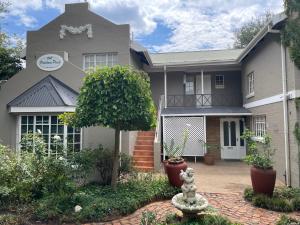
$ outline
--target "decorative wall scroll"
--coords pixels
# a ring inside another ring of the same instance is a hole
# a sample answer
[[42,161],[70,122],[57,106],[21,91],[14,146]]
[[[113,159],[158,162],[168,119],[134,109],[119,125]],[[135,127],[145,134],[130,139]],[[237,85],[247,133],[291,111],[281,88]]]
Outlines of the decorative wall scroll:
[[72,34],[80,34],[86,31],[87,33],[88,38],[92,38],[93,36],[92,30],[92,26],[91,24],[87,24],[82,26],[76,27],[64,25],[61,25],[61,27],[59,35],[60,39],[63,39],[66,35],[66,31],[67,31]]

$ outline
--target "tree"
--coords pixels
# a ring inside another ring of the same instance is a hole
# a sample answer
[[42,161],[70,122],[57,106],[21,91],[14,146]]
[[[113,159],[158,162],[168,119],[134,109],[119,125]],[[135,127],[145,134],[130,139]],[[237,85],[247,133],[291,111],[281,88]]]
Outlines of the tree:
[[6,80],[13,76],[14,75],[22,69],[22,62],[20,57],[20,53],[22,49],[24,47],[21,41],[16,38],[16,37],[17,36],[13,37],[16,41],[17,40],[16,44],[12,44],[11,39],[8,35],[1,31],[1,25],[2,19],[1,15],[7,11],[7,8],[9,4],[7,1],[0,1],[0,63],[0,80]]
[[264,16],[253,18],[250,21],[246,23],[240,28],[235,32],[235,37],[234,48],[245,48],[256,35],[270,20],[272,16],[272,13],[268,12],[266,12]]
[[111,186],[115,189],[118,176],[119,162],[119,142],[121,130],[148,130],[155,126],[155,107],[151,96],[150,83],[147,74],[141,71],[134,70],[133,68],[125,66],[117,66],[113,67],[105,67],[94,71],[90,71],[84,79],[84,83],[80,90],[77,101],[77,105],[75,113],[65,113],[60,118],[66,123],[76,127],[103,126],[115,129],[115,142],[113,168]]
[[282,34],[283,42],[289,49],[290,57],[298,68],[300,69],[300,15],[299,17],[300,9],[300,4],[299,0],[285,0],[285,13],[287,16],[287,20],[283,30],[282,29]]

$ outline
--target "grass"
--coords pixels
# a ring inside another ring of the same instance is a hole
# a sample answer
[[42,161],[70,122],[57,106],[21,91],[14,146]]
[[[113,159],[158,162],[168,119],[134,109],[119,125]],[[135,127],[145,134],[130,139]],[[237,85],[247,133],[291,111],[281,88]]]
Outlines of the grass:
[[298,221],[292,218],[290,218],[285,215],[284,215],[282,216],[281,216],[280,220],[275,224],[278,225],[300,225],[300,221]]
[[254,193],[252,188],[249,188],[245,189],[244,193],[244,197],[247,201],[251,202],[254,206],[263,208],[274,211],[283,212],[290,212],[300,210],[300,188],[280,187],[280,188],[276,188],[274,191],[273,197],[269,197],[265,195],[260,194],[256,194]]

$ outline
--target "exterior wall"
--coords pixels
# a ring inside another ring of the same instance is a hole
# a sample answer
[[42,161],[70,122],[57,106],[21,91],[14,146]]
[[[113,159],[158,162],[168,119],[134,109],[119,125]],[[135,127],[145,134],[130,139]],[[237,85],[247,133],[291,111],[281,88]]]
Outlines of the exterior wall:
[[[17,126],[16,119],[16,115],[8,113],[7,104],[16,97],[45,77],[50,74],[66,84],[78,92],[82,84],[82,78],[86,75],[82,69],[83,63],[83,54],[88,53],[95,53],[114,52],[118,53],[118,63],[124,65],[130,64],[130,53],[129,46],[130,42],[129,29],[129,25],[116,25],[99,16],[88,10],[88,3],[80,3],[78,4],[66,5],[66,12],[61,15],[37,31],[31,31],[27,33],[27,44],[26,69],[24,69],[14,76],[1,86],[0,95],[0,117],[1,125],[6,129],[0,129],[0,138],[2,143],[15,148],[16,142],[16,130]],[[101,127],[92,127],[83,129],[83,148],[94,148],[101,144],[108,148],[113,148],[114,144],[114,133],[113,129]],[[36,61],[39,56],[44,54],[53,53],[64,56],[64,52],[68,52],[68,61],[65,61],[63,67],[55,71],[49,72],[40,70],[36,65]],[[79,34],[70,34],[67,30],[64,39],[59,38],[60,25],[64,25],[77,27],[86,24],[92,24],[93,38],[88,38],[86,32]],[[123,144],[128,147],[125,139]]]
[[220,118],[218,117],[206,117],[206,132],[207,144],[209,145],[216,146],[210,150],[214,152],[216,159],[221,159],[220,144]]
[[[66,11],[55,19],[37,31],[29,31],[27,34],[27,67],[34,66],[38,54],[47,52],[59,52],[66,51],[69,55],[69,61],[82,69],[83,63],[83,54],[88,53],[97,53],[114,52],[118,53],[118,60],[119,64],[126,65],[130,64],[130,53],[129,48],[130,42],[129,25],[116,25],[100,16],[88,10],[88,3],[80,3],[76,4],[66,5]],[[92,24],[93,37],[88,39],[86,32],[79,34],[70,34],[67,30],[64,39],[59,38],[60,25],[64,25],[78,27],[87,24]]]
[[[281,67],[281,58],[280,43],[280,39],[278,34],[273,34],[266,37],[247,57],[243,62],[242,69],[242,85],[243,103],[245,104],[254,101],[273,96],[282,93]],[[252,97],[247,99],[246,97],[248,93],[248,84],[247,75],[252,72],[254,72],[254,89],[255,95]]]
[[[222,102],[227,105],[238,106],[242,106],[241,87],[241,75],[240,71],[223,71],[219,72],[215,72],[203,73],[211,75],[211,93],[218,95],[222,98]],[[167,72],[167,95],[184,95],[184,74],[186,73],[180,72]],[[164,94],[164,74],[157,72],[155,73],[149,73],[151,84],[151,88],[154,101],[157,106],[160,98],[159,97]],[[224,75],[224,79],[225,87],[224,89],[215,89],[215,75]],[[198,73],[188,73],[191,74],[197,75],[201,73],[200,72]]]

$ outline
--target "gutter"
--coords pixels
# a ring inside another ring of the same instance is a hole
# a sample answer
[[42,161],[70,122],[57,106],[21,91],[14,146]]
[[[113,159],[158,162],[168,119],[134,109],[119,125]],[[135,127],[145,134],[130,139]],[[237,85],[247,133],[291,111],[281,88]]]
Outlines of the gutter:
[[289,122],[287,95],[288,97],[287,88],[287,78],[286,57],[286,49],[284,45],[282,39],[281,42],[281,53],[282,73],[282,91],[283,101],[282,99],[283,105],[283,109],[284,129],[284,140],[285,160],[285,182],[287,186],[291,186],[291,178],[290,176],[291,172],[290,161],[290,157],[289,138],[289,129],[288,120]]

